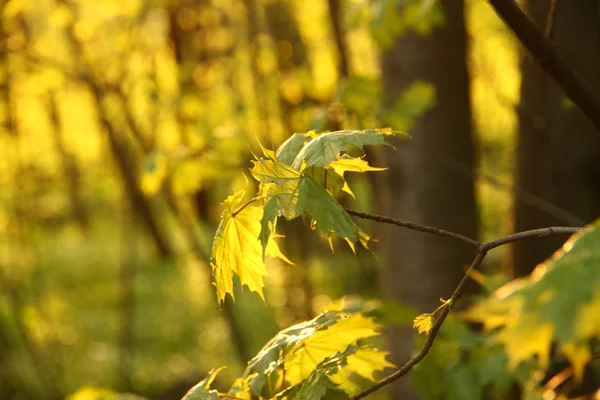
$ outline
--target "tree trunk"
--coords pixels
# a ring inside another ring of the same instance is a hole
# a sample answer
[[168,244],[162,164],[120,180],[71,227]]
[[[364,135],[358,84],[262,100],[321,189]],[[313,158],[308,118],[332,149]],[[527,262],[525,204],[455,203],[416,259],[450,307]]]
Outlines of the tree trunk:
[[[382,55],[382,77],[386,104],[390,105],[411,83],[418,79],[433,83],[436,88],[436,105],[416,121],[410,132],[412,139],[397,146],[398,150],[390,156],[388,215],[453,231],[475,238],[477,233],[477,223],[473,184],[470,177],[443,166],[439,159],[452,159],[473,169],[474,153],[471,132],[471,120],[468,73],[466,65],[466,36],[462,0],[445,0],[440,3],[445,15],[445,23],[427,36],[421,36],[411,31],[399,38],[391,49]],[[390,228],[386,237],[387,275],[385,282],[390,296],[423,312],[431,312],[440,305],[439,297],[448,298],[463,275],[465,267],[473,256],[473,249],[449,240],[413,231]],[[413,352],[412,329],[391,329],[390,339],[394,363],[402,365]],[[417,398],[408,378],[398,382],[392,388],[391,398],[406,399]]]
[[[517,149],[516,188],[533,194],[563,209],[572,217],[567,220],[554,217],[533,206],[516,202],[515,209],[515,230],[519,231],[555,225],[570,225],[590,222],[600,214],[600,141],[594,127],[578,109],[568,103],[564,94],[558,87],[537,65],[529,54],[522,54],[522,67],[521,102],[519,108],[519,137]],[[551,38],[568,63],[597,93],[600,88],[600,21],[598,0],[581,0],[577,1],[557,1]],[[553,237],[517,242],[514,246],[514,272],[517,277],[530,273],[534,267],[548,257],[561,246],[565,238]],[[548,16],[549,0],[529,0],[525,4],[530,17],[544,30]]]

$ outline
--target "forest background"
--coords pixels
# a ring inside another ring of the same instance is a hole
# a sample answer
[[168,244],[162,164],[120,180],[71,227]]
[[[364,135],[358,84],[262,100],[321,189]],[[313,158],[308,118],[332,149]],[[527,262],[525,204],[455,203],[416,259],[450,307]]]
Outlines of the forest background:
[[[356,198],[344,197],[343,203],[352,208],[446,229],[483,241],[524,230],[552,226],[582,226],[596,219],[600,210],[600,140],[593,126],[524,50],[487,1],[337,0],[118,0],[4,0],[0,10],[0,248],[0,399],[62,398],[87,385],[134,392],[155,399],[179,398],[213,367],[228,365],[215,382],[231,382],[275,332],[316,315],[328,304],[348,294],[381,301],[388,340],[379,345],[392,351],[389,359],[400,366],[413,350],[411,323],[416,314],[435,310],[441,297],[449,297],[471,260],[471,248],[439,238],[360,222],[377,241],[372,251],[336,246],[335,254],[301,220],[279,225],[286,237],[282,248],[295,266],[269,259],[264,302],[255,294],[242,289],[219,310],[209,263],[212,240],[222,212],[221,200],[245,186],[251,157],[263,147],[276,148],[294,132],[387,127],[410,134],[411,139],[392,141],[397,150],[368,149],[369,163],[389,170],[349,178]],[[600,85],[600,22],[598,1],[527,0],[520,3],[597,95]],[[487,257],[482,270],[499,281],[525,275],[562,245],[566,236],[523,241],[496,250]],[[429,376],[423,371],[390,387],[389,398],[415,398],[415,389],[424,398],[444,398],[426,389]]]

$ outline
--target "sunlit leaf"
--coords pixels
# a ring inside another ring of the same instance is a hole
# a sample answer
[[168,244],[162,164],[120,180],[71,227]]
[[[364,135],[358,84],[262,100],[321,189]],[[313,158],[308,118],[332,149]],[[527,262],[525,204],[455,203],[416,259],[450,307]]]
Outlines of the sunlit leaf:
[[343,105],[349,110],[360,115],[365,115],[374,114],[381,101],[381,89],[380,80],[368,77],[360,76],[353,76],[341,84],[339,98]]
[[[279,206],[277,211],[273,203],[269,203],[269,218],[276,212],[282,215],[288,220],[303,215],[309,216],[324,235],[330,236],[334,233],[345,239],[351,244],[359,242],[366,246],[369,238],[354,222],[340,205],[327,190],[311,177],[284,164],[275,158],[262,158],[255,161],[251,171],[254,177],[261,182],[261,193],[270,197],[275,197]],[[262,238],[266,237],[266,228],[263,222]]]
[[[227,198],[224,203],[225,209],[222,215],[222,220],[216,233],[213,245],[211,264],[217,290],[217,295],[220,302],[224,300],[227,292],[233,297],[233,273],[239,277],[242,285],[246,285],[250,290],[256,292],[264,299],[263,290],[263,278],[266,274],[266,270],[263,257],[263,248],[259,239],[261,228],[261,220],[263,216],[263,207],[242,204],[245,194],[245,189]],[[281,255],[272,235],[266,248],[267,255]]]
[[337,319],[335,324],[325,329],[317,329],[310,333],[310,337],[288,349],[285,355],[286,379],[290,384],[295,384],[308,377],[317,364],[326,358],[337,352],[345,350],[349,345],[354,343],[360,339],[377,335],[380,328],[371,318],[365,317],[360,313]]
[[330,374],[329,379],[350,396],[357,394],[362,389],[355,379],[353,375],[357,375],[370,381],[376,381],[375,372],[383,370],[387,368],[394,368],[395,365],[387,361],[386,356],[390,353],[381,351],[372,347],[365,346],[357,348],[355,352],[347,357],[345,367],[338,370],[335,374]]
[[428,82],[417,80],[412,83],[409,87],[405,89],[399,97],[385,114],[383,118],[386,123],[391,125],[395,129],[405,131],[409,130],[416,119],[432,108],[435,104],[436,89],[434,85]]
[[250,381],[250,386],[256,393],[261,393],[267,382],[269,374],[273,374],[279,370],[285,370],[285,378],[287,385],[294,385],[298,384],[310,375],[320,362],[340,352],[345,351],[349,345],[354,344],[360,339],[367,338],[379,334],[380,326],[371,319],[360,314],[355,314],[339,311],[328,311],[321,314],[312,320],[295,325],[280,332],[264,346],[257,356],[250,361],[244,376],[248,376],[257,372],[256,377]]
[[399,0],[378,0],[375,5],[371,28],[374,37],[382,49],[389,49],[395,42],[397,37],[406,31],[411,30],[421,35],[428,35],[432,33],[434,29],[444,24],[445,18],[443,7],[437,2],[428,6],[429,0],[423,3],[417,0],[397,1]]
[[245,377],[240,377],[235,380],[231,388],[227,394],[236,398],[246,400],[251,400],[252,397],[250,388],[249,387],[249,381],[255,377],[255,374]]
[[505,345],[510,367],[515,367],[521,362],[536,356],[541,367],[548,365],[552,343],[556,342],[559,350],[573,363],[574,370],[580,376],[585,364],[589,359],[589,349],[584,348],[591,338],[600,336],[600,284],[600,225],[597,221],[580,233],[575,235],[566,242],[562,249],[551,258],[538,266],[530,276],[510,282],[494,292],[491,296],[480,301],[464,314],[470,319],[483,323],[487,329],[495,329],[492,339]]
[[299,187],[302,177],[300,172],[274,158],[262,158],[253,162],[254,166],[251,170],[252,175],[261,183],[261,194],[276,197],[282,214],[288,220],[295,218],[299,215],[297,207],[299,192]]
[[433,315],[431,314],[421,314],[415,318],[413,323],[413,327],[416,328],[419,333],[419,334],[423,333],[427,335],[430,332],[433,325]]
[[367,161],[361,158],[356,158],[348,156],[343,156],[339,159],[331,163],[330,166],[335,172],[342,176],[343,176],[345,172],[360,172],[379,171],[383,171],[388,168],[383,168],[373,167],[369,165]]
[[331,132],[320,135],[313,139],[303,147],[296,157],[292,165],[294,169],[299,170],[304,162],[308,166],[314,165],[326,168],[334,161],[339,160],[341,152],[346,152],[352,147],[356,147],[361,148],[365,145],[389,145],[384,139],[395,134],[390,128],[384,129],[377,129],[357,131],[348,130]]
[[276,158],[282,162],[286,164],[291,166],[294,160],[301,149],[317,135],[314,131],[311,131],[306,133],[295,133],[288,139],[277,149],[276,154]]

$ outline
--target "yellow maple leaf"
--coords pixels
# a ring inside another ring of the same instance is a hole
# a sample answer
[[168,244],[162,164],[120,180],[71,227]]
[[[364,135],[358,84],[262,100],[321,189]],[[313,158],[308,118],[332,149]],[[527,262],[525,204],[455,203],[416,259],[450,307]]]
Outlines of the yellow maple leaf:
[[379,334],[380,325],[375,322],[372,318],[366,317],[361,314],[349,314],[324,330],[313,327],[307,327],[303,335],[306,335],[306,339],[291,347],[287,352],[284,359],[286,381],[291,385],[296,384],[307,378],[320,362],[338,352],[344,351],[348,346],[360,339],[374,336]]
[[573,373],[575,380],[579,383],[582,381],[585,367],[592,358],[592,354],[588,344],[583,342],[570,342],[560,345],[560,350],[566,357],[573,366]]
[[380,371],[386,368],[395,368],[395,365],[387,361],[386,357],[390,352],[384,352],[372,347],[363,347],[358,350],[347,358],[347,365],[339,369],[335,374],[329,375],[329,379],[337,385],[338,389],[342,390],[352,397],[363,389],[353,380],[351,374],[356,374],[370,381],[375,381],[375,371]]
[[[225,209],[222,215],[222,220],[215,236],[211,259],[211,264],[219,301],[224,301],[227,292],[233,297],[233,273],[239,277],[242,285],[246,285],[250,290],[256,292],[264,301],[263,288],[263,276],[267,275],[263,257],[262,248],[258,238],[261,228],[261,220],[264,208],[250,205],[240,205],[247,191],[244,189],[228,197],[224,203]],[[266,251],[267,255],[281,258],[285,261],[290,262],[280,251],[273,237],[270,237]]]
[[348,156],[343,156],[337,160],[332,162],[330,166],[333,170],[341,176],[343,176],[345,172],[358,172],[379,171],[383,171],[388,168],[384,168],[374,167],[370,166],[367,161],[361,158],[352,157]]
[[422,314],[417,316],[414,320],[413,323],[413,327],[416,328],[419,334],[424,333],[427,335],[430,332],[433,325],[433,314],[429,314],[425,313],[427,314]]
[[495,336],[495,340],[504,344],[506,353],[508,357],[508,365],[510,369],[516,368],[521,362],[529,359],[534,356],[538,356],[539,364],[542,368],[546,368],[549,363],[550,350],[554,335],[554,329],[552,325],[548,323],[541,323],[538,321],[532,320],[530,315],[527,315],[528,321],[522,320],[517,316],[503,329]]

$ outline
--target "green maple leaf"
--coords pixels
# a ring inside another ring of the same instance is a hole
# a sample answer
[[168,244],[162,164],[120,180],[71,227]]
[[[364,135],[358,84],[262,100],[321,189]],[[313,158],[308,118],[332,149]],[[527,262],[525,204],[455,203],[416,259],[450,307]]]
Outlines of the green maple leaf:
[[295,133],[289,138],[277,149],[276,154],[276,158],[282,162],[286,164],[291,166],[293,162],[297,155],[304,146],[318,135],[313,131],[305,133]]
[[340,158],[340,153],[349,151],[350,147],[356,147],[361,148],[365,145],[389,145],[384,139],[395,134],[389,127],[384,129],[362,130],[358,131],[354,130],[337,131],[331,132],[320,135],[313,139],[300,150],[291,166],[296,170],[300,170],[303,164],[310,166],[314,165],[326,168],[333,162]]
[[549,362],[552,343],[556,342],[558,351],[563,353],[573,364],[575,375],[578,379],[582,377],[584,367],[592,356],[588,343],[591,338],[600,337],[600,221],[596,221],[581,232],[575,235],[564,244],[562,250],[554,254],[552,258],[539,265],[530,276],[512,281],[498,289],[489,297],[479,302],[466,313],[467,318],[481,322],[489,329],[495,329],[493,339],[504,344],[509,360],[509,365],[514,368],[521,362],[529,359],[534,355],[538,356],[540,365],[545,366]]
[[[269,235],[269,221],[274,221],[277,215],[282,215],[289,220],[302,215],[310,216],[321,232],[329,237],[334,233],[345,239],[353,249],[353,244],[360,241],[365,247],[369,238],[355,223],[330,193],[313,178],[302,171],[298,171],[283,163],[267,152],[267,158],[262,158],[255,161],[251,173],[261,184],[261,194],[272,198],[267,201],[268,209],[260,233],[261,240],[264,244]],[[276,197],[276,202],[272,199]]]
[[[261,393],[272,376],[276,376],[277,371],[285,370],[285,380],[287,385],[291,386],[299,384],[313,372],[321,362],[337,353],[345,351],[349,346],[355,344],[358,340],[374,336],[379,334],[380,325],[374,322],[372,318],[366,317],[359,313],[353,314],[341,311],[330,310],[323,313],[312,320],[295,325],[280,332],[264,346],[262,350],[248,363],[248,367],[244,375],[258,374],[250,381],[249,385],[255,393]],[[368,371],[363,373],[368,375]]]
[[335,384],[337,388],[342,390],[350,396],[352,396],[360,392],[361,388],[356,377],[358,376],[370,381],[376,381],[375,372],[384,370],[386,368],[393,368],[396,366],[385,359],[389,353],[381,351],[371,346],[350,346],[345,353],[351,350],[349,354],[341,353],[345,360],[339,362],[343,367],[329,373],[327,377]]
[[267,275],[263,257],[263,251],[269,256],[282,258],[285,262],[290,262],[280,251],[272,234],[267,240],[267,245],[263,248],[259,239],[264,208],[251,205],[241,205],[246,191],[242,190],[227,198],[224,203],[225,209],[222,215],[222,220],[216,233],[212,249],[211,264],[219,301],[224,301],[227,292],[233,297],[233,273],[239,276],[242,285],[246,285],[250,290],[256,292],[264,301],[263,289],[263,276]]
[[349,345],[346,349],[326,358],[317,365],[306,378],[299,383],[278,394],[275,399],[285,398],[296,400],[312,399],[317,400],[323,398],[327,392],[338,391],[344,391],[346,395],[353,396],[361,391],[361,380],[375,381],[375,372],[394,366],[385,359],[388,353],[380,351],[370,346]]

